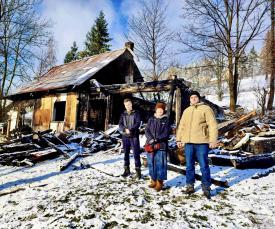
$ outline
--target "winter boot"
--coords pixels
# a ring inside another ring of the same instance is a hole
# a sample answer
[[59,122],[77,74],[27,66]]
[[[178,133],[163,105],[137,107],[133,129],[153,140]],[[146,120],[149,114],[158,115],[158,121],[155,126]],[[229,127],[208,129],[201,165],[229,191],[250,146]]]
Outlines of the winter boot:
[[202,188],[203,194],[207,199],[211,199],[211,192],[209,191],[211,191],[210,187],[205,187],[203,186]]
[[157,180],[156,184],[155,189],[157,192],[161,191],[163,187],[163,180]]
[[195,190],[193,185],[189,184],[187,185],[186,186],[185,190],[183,190],[184,193],[189,195],[195,193]]
[[139,180],[140,178],[141,180],[141,169],[140,168],[136,168],[136,174],[135,178]]
[[123,172],[122,177],[124,177],[124,178],[130,175],[130,170],[129,166],[124,166],[124,174]]
[[155,188],[157,183],[156,182],[155,180],[151,179],[151,182],[148,187],[151,188]]

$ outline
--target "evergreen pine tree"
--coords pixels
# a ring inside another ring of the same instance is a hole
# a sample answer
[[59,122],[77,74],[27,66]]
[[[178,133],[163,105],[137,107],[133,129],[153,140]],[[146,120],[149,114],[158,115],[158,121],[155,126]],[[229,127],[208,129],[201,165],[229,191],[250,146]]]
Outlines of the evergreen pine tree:
[[101,53],[108,51],[110,51],[110,44],[108,44],[112,39],[109,37],[108,28],[107,29],[108,24],[105,18],[103,11],[100,11],[99,17],[95,20],[95,23],[91,29],[90,32],[87,33],[86,37],[85,48],[85,52],[87,56],[93,55]]
[[253,77],[255,75],[257,67],[258,67],[258,55],[256,51],[254,46],[253,46],[250,51],[248,55],[248,70],[249,74]]
[[73,46],[71,46],[71,50],[67,52],[66,57],[65,55],[64,63],[68,63],[70,62],[78,59],[78,48],[75,41],[73,42]]

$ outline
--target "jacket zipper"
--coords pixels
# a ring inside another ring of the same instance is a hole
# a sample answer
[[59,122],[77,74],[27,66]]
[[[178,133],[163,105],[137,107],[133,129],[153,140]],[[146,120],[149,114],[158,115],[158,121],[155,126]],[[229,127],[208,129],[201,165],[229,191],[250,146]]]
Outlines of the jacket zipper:
[[194,107],[192,111],[190,124],[189,135],[189,144],[191,140],[191,130],[193,118],[193,115],[195,107]]

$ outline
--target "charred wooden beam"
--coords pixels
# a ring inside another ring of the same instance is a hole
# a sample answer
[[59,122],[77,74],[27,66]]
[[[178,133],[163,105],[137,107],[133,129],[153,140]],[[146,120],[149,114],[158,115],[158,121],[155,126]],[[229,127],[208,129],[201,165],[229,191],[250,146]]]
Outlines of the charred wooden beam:
[[60,171],[64,171],[67,167],[68,168],[69,165],[73,163],[75,159],[81,155],[80,153],[76,153],[74,154],[68,159],[64,165],[60,166]]
[[[183,168],[181,168],[178,166],[168,163],[168,170],[170,170],[181,174],[186,175],[186,170]],[[211,183],[221,187],[227,187],[225,188],[229,187],[228,182],[226,181],[216,180],[212,178],[211,179]],[[196,179],[201,181],[202,179],[201,175],[197,174],[195,174],[195,179]]]
[[224,126],[222,123],[218,126],[219,134],[220,135],[222,135],[229,131],[238,129],[242,125],[257,115],[256,111],[253,111],[243,116],[237,120],[232,122],[228,123],[229,124]]
[[[92,84],[91,91],[101,92],[105,92],[113,94],[126,94],[144,92],[153,92],[170,91],[172,86],[175,86],[171,84],[174,80],[153,81],[149,82],[140,82],[129,84],[123,84],[103,85],[99,84],[98,82],[93,80],[91,83]],[[187,88],[186,84],[188,83],[182,79],[177,79],[175,83],[174,84],[179,87],[182,88]]]
[[178,127],[181,117],[182,111],[182,102],[181,89],[179,88],[176,89],[175,98],[175,105],[176,121],[176,127]]
[[242,159],[238,159],[232,160],[232,162],[235,168],[238,169],[263,168],[267,168],[271,167],[275,165],[275,153],[272,153],[268,154],[264,154],[247,157]]

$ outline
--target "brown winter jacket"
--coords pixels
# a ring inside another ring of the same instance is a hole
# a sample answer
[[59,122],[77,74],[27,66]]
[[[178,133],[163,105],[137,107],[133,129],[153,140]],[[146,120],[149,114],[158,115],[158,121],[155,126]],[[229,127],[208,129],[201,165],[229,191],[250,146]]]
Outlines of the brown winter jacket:
[[179,124],[177,131],[176,137],[177,141],[181,141],[183,143],[213,143],[217,141],[218,133],[217,124],[213,110],[208,106],[203,103],[198,103],[189,107],[184,111]]

